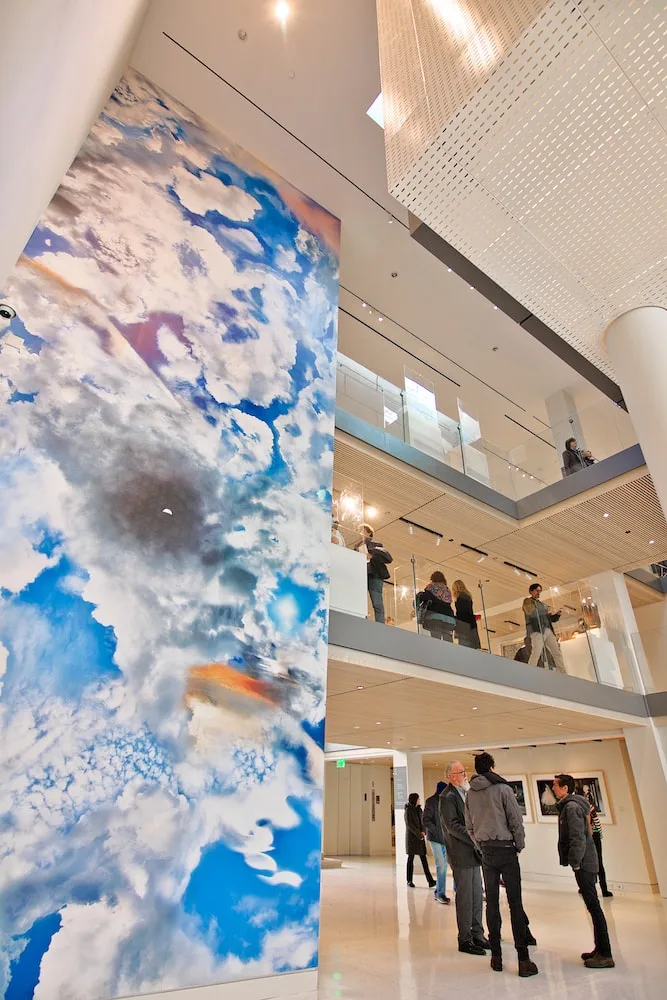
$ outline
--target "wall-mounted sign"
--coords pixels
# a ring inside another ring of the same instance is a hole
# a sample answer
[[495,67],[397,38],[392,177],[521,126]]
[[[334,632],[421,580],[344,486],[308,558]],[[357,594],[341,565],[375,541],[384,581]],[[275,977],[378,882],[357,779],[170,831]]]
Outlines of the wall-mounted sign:
[[336,764],[337,768],[345,768],[346,766],[346,760],[344,759],[337,759]]

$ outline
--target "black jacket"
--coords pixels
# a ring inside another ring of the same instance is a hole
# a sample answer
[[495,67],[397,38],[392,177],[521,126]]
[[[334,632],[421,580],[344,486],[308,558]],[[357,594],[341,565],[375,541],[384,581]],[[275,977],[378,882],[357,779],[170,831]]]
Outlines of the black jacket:
[[405,827],[405,846],[406,854],[421,855],[426,855],[426,842],[422,835],[424,828],[423,823],[422,806],[413,806],[407,802],[404,809]]
[[477,629],[477,621],[474,614],[472,598],[464,594],[460,594],[455,603],[456,607],[456,620],[467,623],[472,629]]
[[423,814],[423,823],[425,831],[429,841],[433,843],[445,844],[445,839],[440,816],[440,796],[436,793],[426,799]]
[[592,838],[589,821],[590,803],[582,796],[574,794],[566,796],[557,803],[558,815],[558,852],[561,866],[569,866],[593,873],[598,873],[599,867],[597,852]]
[[417,603],[424,621],[430,613],[434,613],[449,616],[454,623],[455,617],[454,612],[450,603],[441,600],[428,590],[424,590],[417,594]]
[[578,449],[565,449],[562,454],[564,474],[568,476],[581,470],[582,469],[594,464],[593,460],[587,457]]
[[369,578],[378,578],[382,580],[386,580],[390,578],[390,572],[386,566],[393,561],[391,554],[386,550],[382,548],[381,543],[369,539],[365,542],[370,558],[367,564],[367,574]]
[[440,808],[441,822],[443,826],[448,857],[452,867],[479,867],[481,863],[481,857],[466,829],[464,801],[456,787],[451,782],[442,793],[440,799]]

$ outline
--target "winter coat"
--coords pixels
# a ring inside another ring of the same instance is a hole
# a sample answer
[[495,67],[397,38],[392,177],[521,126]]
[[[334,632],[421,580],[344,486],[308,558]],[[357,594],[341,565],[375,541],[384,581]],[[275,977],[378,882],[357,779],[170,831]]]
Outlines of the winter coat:
[[436,793],[426,799],[424,807],[423,818],[424,827],[428,840],[433,843],[445,844],[445,838],[440,815],[440,796]]
[[594,460],[584,455],[580,449],[565,449],[562,454],[563,466],[565,477],[577,472],[594,464]]
[[411,855],[426,855],[426,842],[422,834],[424,830],[422,810],[422,806],[414,806],[407,802],[404,809],[405,825],[405,846],[406,854]]
[[592,838],[589,821],[590,804],[583,796],[569,794],[557,802],[558,816],[558,852],[561,866],[569,866],[593,873],[598,873],[599,867],[597,852]]
[[440,799],[440,810],[441,820],[444,831],[447,854],[452,867],[478,867],[481,863],[480,853],[475,846],[466,828],[465,819],[464,802],[456,786],[450,783],[442,793]]
[[513,791],[505,779],[493,772],[481,775],[475,775],[471,780],[465,806],[466,828],[472,839],[483,848],[486,844],[493,845],[494,841],[512,842],[519,852],[525,847],[525,836],[522,816]]
[[373,541],[372,539],[367,539],[365,544],[370,558],[367,564],[367,577],[385,580],[390,579],[390,572],[387,567],[393,560],[392,556],[387,550],[383,548],[380,542]]

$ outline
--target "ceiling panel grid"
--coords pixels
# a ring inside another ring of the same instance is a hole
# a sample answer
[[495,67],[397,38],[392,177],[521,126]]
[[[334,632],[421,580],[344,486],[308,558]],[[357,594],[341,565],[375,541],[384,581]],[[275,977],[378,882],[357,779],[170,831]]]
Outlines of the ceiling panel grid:
[[[614,376],[598,340],[607,324],[626,309],[647,304],[667,306],[667,153],[665,123],[667,12],[660,0],[562,0],[530,5],[513,0],[493,4],[472,0],[446,4],[437,0],[412,0],[414,26],[423,72],[421,81],[414,76],[399,102],[402,114],[394,116],[391,103],[386,138],[390,190],[405,206],[507,290],[600,369]],[[408,81],[392,82],[402,53],[402,38],[386,30],[380,37],[383,84],[392,94]],[[404,6],[410,0],[378,0],[379,22],[393,6]],[[518,39],[503,23],[511,10],[522,30]],[[428,127],[421,128],[420,109],[428,104]],[[447,89],[449,103],[440,96]]]

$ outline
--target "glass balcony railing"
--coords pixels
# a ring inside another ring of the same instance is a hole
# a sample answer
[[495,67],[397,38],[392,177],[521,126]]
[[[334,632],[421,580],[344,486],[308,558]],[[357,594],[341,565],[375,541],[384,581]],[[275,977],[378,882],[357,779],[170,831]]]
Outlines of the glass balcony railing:
[[[404,388],[400,388],[339,353],[337,371],[337,405],[357,417],[511,499],[519,500],[563,478],[569,472],[564,466],[563,454],[567,437],[575,436],[567,421],[553,428],[544,425],[536,432],[517,425],[505,439],[513,442],[510,448],[497,443],[497,429],[487,427],[468,413],[466,400],[458,400],[458,414],[456,419],[436,409],[434,386],[417,374],[406,369]],[[627,413],[603,397],[593,405],[580,409],[577,415],[582,437],[592,461],[597,461],[615,454],[636,443],[637,439]]]

